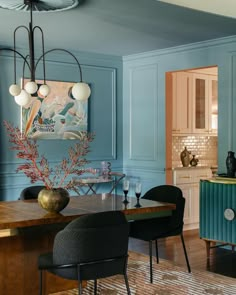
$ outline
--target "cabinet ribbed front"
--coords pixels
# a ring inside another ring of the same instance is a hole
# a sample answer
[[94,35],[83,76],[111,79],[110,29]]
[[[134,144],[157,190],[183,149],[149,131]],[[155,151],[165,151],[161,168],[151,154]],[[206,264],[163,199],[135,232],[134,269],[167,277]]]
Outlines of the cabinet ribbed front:
[[236,244],[236,219],[228,220],[224,215],[225,210],[229,208],[236,212],[236,181],[231,183],[221,183],[206,181],[201,181],[200,184],[200,237],[204,239],[223,242],[232,244]]

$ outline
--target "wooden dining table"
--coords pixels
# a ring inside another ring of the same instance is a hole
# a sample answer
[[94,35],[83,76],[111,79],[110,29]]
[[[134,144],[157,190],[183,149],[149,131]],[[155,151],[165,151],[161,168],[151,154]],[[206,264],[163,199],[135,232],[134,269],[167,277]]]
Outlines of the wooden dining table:
[[[54,238],[57,232],[61,230],[71,221],[83,215],[99,212],[119,210],[123,212],[129,221],[134,219],[147,218],[155,216],[164,216],[171,215],[173,210],[175,210],[175,204],[155,202],[141,199],[140,203],[141,207],[136,208],[136,198],[128,198],[129,204],[123,204],[123,196],[108,194],[99,194],[97,195],[71,196],[67,207],[58,214],[49,213],[40,207],[37,200],[28,200],[8,201],[0,202],[0,290],[4,290],[4,295],[12,295],[16,294],[21,295],[31,295],[38,294],[39,285],[38,278],[37,260],[39,255],[52,250]],[[44,277],[45,294],[48,294],[77,287],[77,282],[62,279],[45,272]]]

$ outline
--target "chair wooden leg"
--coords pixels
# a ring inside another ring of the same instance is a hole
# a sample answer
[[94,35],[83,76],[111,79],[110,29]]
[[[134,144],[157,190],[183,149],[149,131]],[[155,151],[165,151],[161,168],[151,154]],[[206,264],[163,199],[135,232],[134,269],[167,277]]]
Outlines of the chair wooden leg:
[[94,295],[98,294],[97,293],[97,279],[95,279],[94,282]]
[[40,270],[39,273],[39,295],[40,295],[44,294],[42,292],[42,270]]
[[181,232],[181,239],[184,251],[186,261],[189,274],[190,272],[191,274],[191,270],[188,258],[186,249],[184,240],[183,235]]
[[158,242],[156,239],[155,242],[156,253],[156,257],[157,265],[159,263],[159,259],[158,246]]
[[131,295],[131,293],[128,280],[127,273],[125,273],[124,275],[125,285],[126,283],[127,294],[130,295]]
[[152,240],[150,240],[149,243],[149,251],[150,265],[150,283],[153,283],[153,278],[152,263]]

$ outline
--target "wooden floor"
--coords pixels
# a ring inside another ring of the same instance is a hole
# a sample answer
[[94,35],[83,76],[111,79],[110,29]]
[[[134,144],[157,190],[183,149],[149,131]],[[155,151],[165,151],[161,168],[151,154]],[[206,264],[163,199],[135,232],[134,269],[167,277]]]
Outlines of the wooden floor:
[[[227,276],[236,278],[236,253],[221,247],[211,249],[210,258],[207,262],[205,242],[199,238],[199,234],[198,230],[190,230],[184,232],[184,236],[186,247],[188,254],[190,265],[192,269],[202,270],[206,270]],[[159,248],[159,257],[165,259],[174,261],[178,265],[182,266],[186,266],[184,254],[180,237],[171,237],[171,238],[159,240],[158,244]],[[149,255],[148,243],[140,240],[130,238],[129,247],[130,250],[146,254]],[[154,246],[153,242],[153,255],[155,255]]]

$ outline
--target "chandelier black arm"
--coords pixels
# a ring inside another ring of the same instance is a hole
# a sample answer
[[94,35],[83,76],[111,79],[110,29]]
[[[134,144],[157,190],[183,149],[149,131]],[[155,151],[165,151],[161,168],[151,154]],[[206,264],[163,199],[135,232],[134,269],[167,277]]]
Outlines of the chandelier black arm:
[[[56,49],[52,49],[45,52],[39,57],[36,63],[35,68],[35,72],[37,67],[37,66],[39,62],[43,57],[44,60],[45,55],[51,52],[56,51],[62,51],[67,53],[71,55],[75,60],[79,68],[80,76],[80,82],[84,81],[82,79],[82,71],[81,66],[78,60],[75,56],[74,54],[73,54],[69,51],[65,49],[55,48]],[[45,63],[44,65],[44,71],[45,69]]]
[[[25,75],[25,66],[26,62],[25,60],[23,66],[22,72],[23,70],[22,81],[22,85],[20,85],[24,87]],[[26,60],[30,57],[29,56],[28,54],[25,58],[26,58]]]
[[[16,33],[19,29],[23,28],[24,29],[29,33],[27,34],[30,34],[29,30],[26,26],[22,25],[21,25],[17,27],[16,28],[14,31],[14,80],[16,85],[16,52],[17,54],[16,47]],[[30,72],[31,70],[31,65],[28,64],[29,68]],[[26,56],[24,60],[28,59],[27,58]],[[25,62],[24,63],[25,65]]]
[[44,84],[46,84],[46,72],[45,68],[46,70],[45,61],[45,53],[44,38],[44,34],[42,28],[38,26],[35,26],[33,29],[32,35],[33,33],[33,36],[36,29],[37,29],[41,32],[42,44],[42,54],[40,58],[39,58],[37,62],[34,66],[34,78],[35,76],[36,68],[39,60],[42,58],[43,58],[43,74]]
[[[21,53],[14,49],[10,48],[0,48],[0,51],[5,51],[3,50],[8,51],[14,52],[14,63],[15,65],[15,61],[16,57],[15,59],[15,54],[17,54],[24,60],[24,64],[28,64],[27,65],[29,68],[30,71],[30,66],[26,58],[27,57],[24,57]],[[14,82],[16,85],[16,68],[14,65]]]

